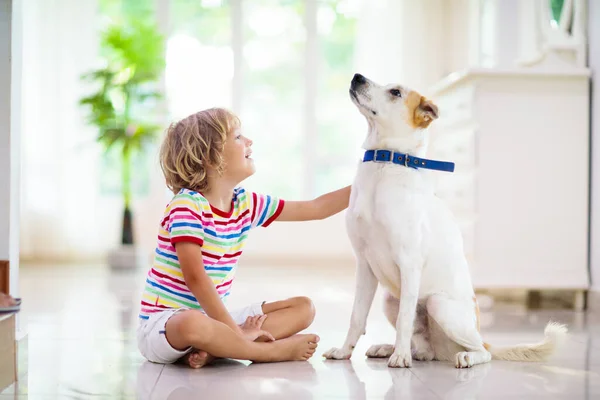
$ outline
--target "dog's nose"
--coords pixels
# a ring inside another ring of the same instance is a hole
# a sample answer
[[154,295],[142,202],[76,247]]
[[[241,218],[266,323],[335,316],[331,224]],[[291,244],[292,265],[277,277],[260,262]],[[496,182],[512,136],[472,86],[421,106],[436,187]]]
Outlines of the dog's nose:
[[358,86],[366,83],[366,78],[362,75],[358,73],[356,73],[353,78],[351,83],[352,83],[353,86]]

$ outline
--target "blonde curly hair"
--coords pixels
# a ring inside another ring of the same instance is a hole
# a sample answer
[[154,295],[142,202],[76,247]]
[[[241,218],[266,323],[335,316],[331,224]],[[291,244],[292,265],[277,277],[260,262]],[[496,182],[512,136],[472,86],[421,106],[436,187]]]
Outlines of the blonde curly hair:
[[182,188],[203,192],[209,189],[207,176],[209,167],[221,175],[224,169],[223,150],[228,134],[240,126],[240,121],[238,117],[227,109],[219,108],[212,108],[198,112],[170,125],[167,131],[160,150],[160,165],[166,180],[167,187],[176,195]]

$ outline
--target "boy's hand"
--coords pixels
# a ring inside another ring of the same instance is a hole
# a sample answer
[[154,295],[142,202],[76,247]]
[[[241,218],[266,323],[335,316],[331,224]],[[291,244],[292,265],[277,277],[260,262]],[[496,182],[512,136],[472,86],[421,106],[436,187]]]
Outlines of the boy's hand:
[[268,314],[264,314],[259,316],[248,317],[244,324],[241,325],[241,329],[244,337],[250,341],[254,341],[262,337],[269,341],[275,341],[275,338],[268,332],[260,329],[262,326]]

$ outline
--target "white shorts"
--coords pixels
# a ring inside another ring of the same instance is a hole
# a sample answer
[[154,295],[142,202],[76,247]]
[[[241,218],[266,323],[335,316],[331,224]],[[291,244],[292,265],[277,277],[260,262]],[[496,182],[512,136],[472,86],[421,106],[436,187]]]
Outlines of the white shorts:
[[[173,363],[186,354],[190,352],[192,348],[181,350],[174,349],[168,342],[166,338],[165,331],[166,323],[171,316],[180,311],[188,310],[186,308],[177,308],[151,314],[149,318],[145,320],[141,319],[137,329],[137,340],[138,348],[141,353],[148,361],[166,364]],[[244,323],[248,317],[259,315],[263,315],[262,306],[264,302],[252,304],[241,309],[229,312],[236,324],[240,325]]]

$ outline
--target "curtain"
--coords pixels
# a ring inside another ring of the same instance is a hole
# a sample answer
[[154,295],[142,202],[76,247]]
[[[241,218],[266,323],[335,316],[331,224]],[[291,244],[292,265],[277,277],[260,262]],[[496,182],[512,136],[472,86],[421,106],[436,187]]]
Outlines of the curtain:
[[22,259],[66,259],[100,254],[113,242],[107,233],[118,229],[115,208],[99,196],[97,162],[100,152],[94,141],[95,129],[85,125],[83,110],[76,104],[89,88],[81,84],[79,75],[97,66],[96,2],[75,0],[29,0],[22,3],[23,27],[21,121],[22,130],[21,157],[21,229],[20,238]]

